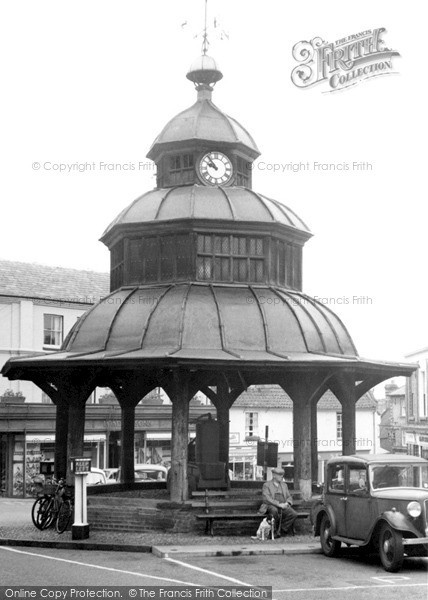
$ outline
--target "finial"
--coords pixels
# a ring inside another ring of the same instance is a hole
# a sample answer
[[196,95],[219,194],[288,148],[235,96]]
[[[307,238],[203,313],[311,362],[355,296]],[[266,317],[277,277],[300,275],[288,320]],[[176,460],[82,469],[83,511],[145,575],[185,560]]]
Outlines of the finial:
[[207,52],[209,46],[207,28],[207,16],[208,4],[208,0],[205,0],[205,11],[204,28],[203,35],[202,50],[202,54],[205,56]]
[[[208,0],[205,0],[204,23],[204,28],[202,34],[202,55],[193,62],[186,76],[189,80],[193,82],[198,92],[198,99],[207,99],[211,98],[211,93],[213,89],[213,85],[224,76],[218,68],[215,60],[207,54],[209,46],[208,35]],[[213,26],[215,30],[219,27],[217,19],[215,17]],[[223,35],[228,38],[227,34],[222,29],[221,34],[221,39],[224,39]]]
[[222,79],[223,75],[218,68],[215,60],[206,54],[203,54],[193,62],[186,77],[195,84],[195,86],[198,91],[205,90],[212,91],[214,83]]

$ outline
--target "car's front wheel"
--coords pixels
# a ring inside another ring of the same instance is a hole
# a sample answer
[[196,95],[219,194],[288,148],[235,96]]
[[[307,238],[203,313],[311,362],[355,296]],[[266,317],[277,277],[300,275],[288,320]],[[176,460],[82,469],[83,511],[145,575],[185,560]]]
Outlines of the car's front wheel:
[[337,556],[341,546],[341,542],[333,539],[331,536],[331,524],[329,516],[325,513],[322,518],[320,529],[320,538],[322,550],[325,555],[329,557]]
[[380,531],[379,538],[379,553],[382,564],[385,570],[389,572],[397,572],[402,566],[404,556],[404,552],[401,532],[397,531],[391,527],[388,523],[384,523]]

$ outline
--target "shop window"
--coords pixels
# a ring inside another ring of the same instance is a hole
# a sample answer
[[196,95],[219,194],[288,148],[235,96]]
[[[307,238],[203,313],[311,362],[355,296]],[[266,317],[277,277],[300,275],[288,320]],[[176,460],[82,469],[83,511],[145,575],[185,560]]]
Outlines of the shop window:
[[53,347],[60,347],[63,341],[63,316],[59,315],[49,314],[44,314],[44,324],[43,345]]

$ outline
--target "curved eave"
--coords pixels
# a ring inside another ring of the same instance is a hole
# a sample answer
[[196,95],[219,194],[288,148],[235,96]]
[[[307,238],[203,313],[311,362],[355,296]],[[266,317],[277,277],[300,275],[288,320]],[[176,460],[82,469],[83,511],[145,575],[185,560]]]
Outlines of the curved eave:
[[293,232],[305,241],[312,235],[307,225],[292,209],[278,201],[243,186],[213,186],[207,187],[197,183],[167,188],[156,188],[141,195],[128,205],[106,228],[100,239],[105,244],[112,232],[118,231],[120,227],[159,227],[163,224],[193,222],[199,225],[206,222],[210,227],[217,223],[242,227],[246,225],[253,231],[268,224]]
[[208,229],[213,232],[220,231],[230,231],[232,233],[252,233],[256,232],[259,234],[275,232],[279,234],[289,233],[293,239],[298,240],[304,243],[314,235],[311,232],[303,230],[293,226],[280,223],[274,221],[270,222],[259,221],[246,221],[200,218],[185,218],[181,219],[156,220],[139,223],[126,223],[114,224],[107,229],[98,240],[103,243],[109,248],[118,236],[125,233],[147,232],[152,234],[156,231],[166,231],[170,230],[176,232],[180,230],[202,231]]
[[240,151],[246,155],[250,156],[254,160],[262,154],[258,148],[253,148],[241,141],[209,141],[196,137],[188,137],[182,140],[159,142],[154,143],[146,155],[147,159],[157,162],[163,153],[167,151],[173,151],[177,149],[181,150],[188,146],[199,148],[202,150],[209,148],[215,148],[221,145],[225,150],[230,149],[234,149]]
[[328,370],[333,369],[343,372],[354,372],[357,378],[371,375],[382,376],[385,380],[394,376],[403,376],[408,377],[418,368],[417,364],[401,363],[371,360],[359,357],[343,357],[319,354],[303,353],[288,353],[287,357],[281,357],[261,352],[241,352],[239,356],[234,356],[222,351],[204,354],[199,351],[197,356],[188,351],[179,351],[170,357],[161,348],[156,356],[152,351],[148,357],[141,349],[126,353],[102,352],[81,354],[77,353],[60,352],[42,356],[29,356],[9,359],[2,369],[1,374],[11,380],[22,379],[32,380],[35,370],[37,374],[51,371],[88,368],[105,368],[109,370],[128,368],[187,368],[198,368],[209,371],[237,369],[254,373],[262,373],[266,371],[281,373],[285,371],[311,371],[316,368]]

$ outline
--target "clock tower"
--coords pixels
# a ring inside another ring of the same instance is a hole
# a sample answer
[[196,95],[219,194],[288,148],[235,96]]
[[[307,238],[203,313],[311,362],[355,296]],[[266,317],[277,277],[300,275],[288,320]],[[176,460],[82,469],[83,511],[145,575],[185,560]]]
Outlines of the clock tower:
[[252,190],[252,165],[260,153],[252,136],[240,123],[219,109],[212,101],[213,87],[223,76],[214,59],[204,53],[190,67],[186,77],[194,84],[197,94],[197,102],[171,119],[156,138],[147,155],[157,166],[157,187],[133,201],[108,227],[101,239],[111,250],[111,292],[125,286],[177,284],[192,282],[203,285],[272,285],[295,290],[302,290],[302,248],[311,235],[305,223],[289,208],[282,203]]
[[194,83],[197,93],[197,102],[170,120],[155,140],[147,155],[157,166],[157,186],[162,188],[180,185],[199,184],[210,186],[242,186],[251,189],[251,165],[260,153],[254,140],[247,130],[234,119],[223,112],[212,101],[213,87],[223,76],[214,59],[204,53],[190,67],[187,78]]

